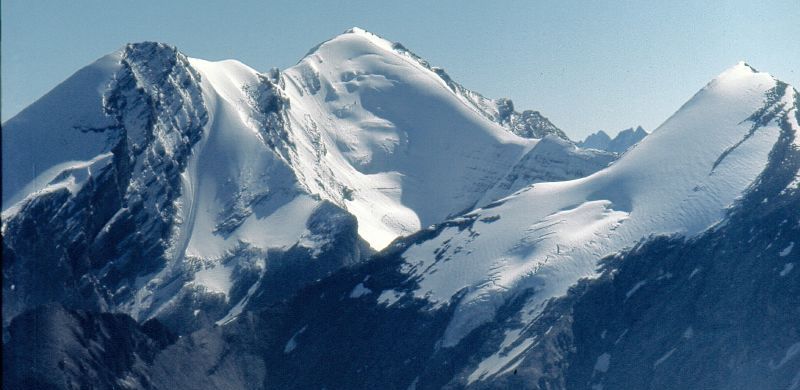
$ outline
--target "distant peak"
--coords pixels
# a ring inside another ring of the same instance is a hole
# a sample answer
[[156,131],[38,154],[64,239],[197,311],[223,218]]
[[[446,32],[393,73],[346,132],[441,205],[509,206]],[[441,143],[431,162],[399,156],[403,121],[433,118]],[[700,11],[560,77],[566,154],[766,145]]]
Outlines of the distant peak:
[[640,141],[649,134],[640,125],[635,128],[631,127],[618,132],[614,138],[610,137],[605,131],[600,130],[586,137],[585,140],[578,142],[577,145],[583,148],[590,148],[615,153],[623,153],[632,146]]
[[601,129],[592,134],[589,135],[592,136],[599,136],[607,138],[611,138],[610,137],[605,131]]
[[637,127],[631,127],[623,130],[618,133],[617,138],[621,134],[640,134],[645,135],[650,134],[640,125],[635,126]]

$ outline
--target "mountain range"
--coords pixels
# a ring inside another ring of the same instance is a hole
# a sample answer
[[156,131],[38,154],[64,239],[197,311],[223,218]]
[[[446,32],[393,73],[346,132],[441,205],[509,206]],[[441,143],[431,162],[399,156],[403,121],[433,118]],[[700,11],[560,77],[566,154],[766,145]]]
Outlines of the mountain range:
[[234,60],[212,62],[189,57],[165,43],[133,43],[86,66],[2,126],[3,336],[4,388],[331,388],[567,388],[571,389],[800,388],[800,275],[794,268],[800,258],[800,186],[799,95],[794,88],[742,62],[721,73],[650,134],[629,128],[613,139],[601,131],[576,144],[537,110],[517,111],[509,99],[490,99],[466,88],[400,44],[355,27],[319,45],[289,69],[260,72]]

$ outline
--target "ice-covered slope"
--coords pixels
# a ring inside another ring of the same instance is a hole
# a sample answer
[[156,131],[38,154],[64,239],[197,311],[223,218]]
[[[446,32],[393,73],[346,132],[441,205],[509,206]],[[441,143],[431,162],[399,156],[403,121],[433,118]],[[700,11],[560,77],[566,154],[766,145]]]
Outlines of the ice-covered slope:
[[[720,221],[726,209],[753,183],[764,168],[783,124],[794,116],[788,112],[796,109],[793,89],[764,73],[757,72],[742,62],[722,74],[699,92],[665,123],[610,167],[585,178],[565,182],[536,184],[510,197],[454,220],[431,239],[412,245],[404,251],[405,272],[420,284],[414,295],[441,306],[458,296],[455,314],[444,335],[443,346],[454,346],[470,331],[494,317],[496,310],[518,294],[528,289],[536,291],[525,305],[523,323],[531,321],[549,298],[562,295],[580,278],[595,276],[597,260],[628,247],[653,234],[692,236]],[[496,373],[534,340],[517,340],[519,333],[511,330],[496,355],[486,360],[470,377],[471,381]]]
[[[122,310],[141,320],[157,315],[171,325],[192,328],[214,321],[226,321],[244,310],[254,296],[279,298],[305,283],[361,259],[364,248],[380,249],[396,238],[516,191],[533,182],[574,179],[606,167],[613,155],[583,150],[558,137],[543,141],[518,137],[464,97],[468,91],[445,79],[409,50],[357,28],[318,45],[292,69],[261,73],[233,60],[213,62],[187,57],[168,45],[153,43],[132,44],[83,69],[3,126],[3,237],[9,261],[4,262],[4,307],[14,314],[31,305],[54,300],[83,309]],[[50,267],[60,270],[54,273],[32,272]]]

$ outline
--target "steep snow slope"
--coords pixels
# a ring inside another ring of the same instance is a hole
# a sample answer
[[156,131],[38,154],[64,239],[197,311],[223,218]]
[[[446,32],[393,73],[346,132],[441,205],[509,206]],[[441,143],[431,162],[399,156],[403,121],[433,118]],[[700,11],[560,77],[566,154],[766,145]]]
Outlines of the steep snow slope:
[[[292,170],[304,191],[321,196],[354,214],[359,222],[359,233],[373,248],[380,249],[396,238],[478,205],[490,190],[526,157],[530,161],[537,141],[516,137],[493,120],[497,119],[478,108],[466,96],[473,93],[444,78],[424,61],[406,49],[358,28],[354,28],[316,47],[296,65],[279,74],[261,75],[241,65],[223,65],[196,60],[191,63],[205,76],[206,90],[218,91],[223,97],[211,112],[232,113],[213,127],[251,128],[250,133],[265,128],[268,133],[261,137]],[[552,153],[555,165],[583,161],[577,168],[552,172],[546,179],[562,180],[586,175],[606,165],[612,158],[601,153],[579,151],[567,142],[562,142]],[[265,85],[276,101],[260,103],[247,95],[257,85]],[[280,118],[279,123],[262,124],[263,110],[274,110]],[[200,240],[218,249],[205,224],[200,224],[208,239]],[[494,189],[493,194],[506,195],[511,192]],[[230,77],[238,72],[248,77]],[[523,184],[544,179],[544,175]]]
[[[535,184],[512,196],[453,221],[434,238],[411,246],[404,253],[406,273],[420,284],[414,296],[428,299],[434,306],[448,303],[460,291],[455,314],[444,335],[443,346],[454,346],[469,332],[492,318],[498,307],[527,288],[536,291],[526,304],[523,323],[530,322],[549,298],[562,295],[580,278],[595,276],[596,260],[628,247],[649,236],[658,234],[693,236],[719,221],[726,209],[752,184],[765,165],[789,110],[794,110],[793,89],[764,73],[760,73],[741,63],[722,74],[699,92],[665,123],[613,165],[588,177],[566,182]],[[518,339],[520,331],[509,331],[497,354],[484,361],[468,379],[473,381],[498,372],[534,341]]]
[[[147,318],[182,306],[188,295],[220,296],[227,307],[236,311],[251,298],[258,281],[242,285],[243,274],[254,273],[259,276],[244,278],[259,280],[268,266],[265,259],[268,250],[284,251],[294,247],[307,247],[312,252],[320,252],[322,242],[307,228],[308,222],[321,205],[321,201],[310,194],[299,184],[290,166],[269,141],[270,133],[279,129],[263,126],[258,120],[258,99],[269,93],[270,81],[250,68],[236,61],[210,62],[191,58],[189,63],[201,76],[200,86],[209,115],[203,138],[197,143],[181,177],[183,196],[178,200],[177,227],[166,256],[172,260],[145,285],[138,289],[134,299],[121,306],[137,318]],[[170,285],[174,278],[184,279],[184,286],[176,293]],[[249,290],[245,295],[235,294],[235,288]],[[213,317],[227,316],[232,313],[223,311]],[[278,111],[260,114],[281,115]],[[344,263],[354,260],[343,258]],[[242,251],[251,253],[243,256]]]
[[[145,344],[141,356],[158,353],[159,381],[203,383],[212,371],[221,384],[234,377],[243,389],[263,383],[266,370],[277,367],[266,386],[294,385],[321,388],[333,379],[348,387],[376,387],[394,373],[404,387],[426,373],[456,388],[511,374],[548,331],[538,319],[551,298],[560,297],[582,277],[597,277],[597,260],[629,248],[652,235],[670,235],[673,243],[719,226],[727,210],[746,192],[750,200],[775,183],[758,178],[767,165],[781,164],[777,138],[796,140],[798,95],[792,88],[742,64],[723,73],[697,94],[653,134],[606,169],[614,155],[579,148],[550,129],[543,138],[530,140],[513,135],[514,108],[465,90],[406,49],[356,28],[316,47],[292,69],[260,73],[238,62],[191,59],[162,43],[133,44],[89,66],[3,126],[4,173],[3,224],[3,325],[18,313],[48,301],[96,311],[124,311],[139,321],[156,316],[179,334],[199,330],[165,354]],[[82,330],[116,326],[105,319],[58,309],[18,318],[76,318]],[[794,275],[795,242],[784,237],[772,251],[781,259],[772,272],[780,279]],[[378,249],[397,237],[454,215],[461,215],[389,245],[373,262],[346,268],[361,260],[365,242]],[[634,280],[620,299],[637,299],[654,281]],[[128,320],[114,321],[137,342],[150,343]],[[137,359],[125,361],[109,379],[116,382],[119,372],[143,372]],[[295,370],[310,364],[325,364],[300,381]],[[188,371],[187,378],[173,378],[175,364],[204,368]],[[81,330],[61,341],[76,347],[84,337]],[[669,351],[651,360],[655,366],[669,360]],[[786,188],[782,180],[777,191],[796,191],[797,179]],[[107,336],[91,333],[87,338],[106,344]],[[608,358],[597,357],[599,372],[608,366]],[[485,323],[492,334],[472,332]],[[768,206],[773,200],[765,194],[756,200]],[[76,355],[70,366],[90,357]],[[529,123],[544,123],[531,113]],[[785,360],[797,349],[788,345]]]
[[[269,146],[253,120],[252,96],[248,96],[248,87],[255,88],[260,82],[257,72],[235,61],[208,62],[191,58],[190,63],[202,76],[202,87],[206,104],[210,109],[209,125],[204,138],[198,144],[183,176],[187,193],[182,218],[187,229],[187,242],[179,245],[185,248],[185,255],[193,257],[218,258],[242,241],[260,247],[293,245],[305,230],[305,224],[317,202],[306,196],[299,196],[303,190],[297,183],[292,170]],[[282,213],[291,216],[281,218]]]
[[[528,110],[521,112],[516,111],[512,100],[506,98],[490,99],[474,91],[469,90],[453,80],[443,68],[429,65],[429,63],[412,52],[399,43],[395,42],[391,45],[393,49],[415,60],[421,65],[435,73],[463,102],[491,121],[501,125],[513,133],[525,138],[543,138],[548,135],[554,136],[570,142],[566,134],[557,127],[538,111]],[[362,32],[364,31],[354,27],[350,32]]]
[[[537,140],[515,137],[509,130],[542,137],[550,133],[567,138],[556,128],[539,131],[519,122],[518,117],[531,118],[531,114],[516,114],[510,101],[489,100],[456,84],[439,68],[435,68],[399,44],[394,44],[364,30],[354,28],[315,48],[295,66],[286,70],[281,80],[290,104],[291,140],[297,147],[297,158],[289,160],[306,188],[352,212],[359,219],[359,234],[378,250],[385,247],[391,240],[456,214],[509,194],[522,186],[495,186],[505,181],[517,181],[523,164],[527,169],[540,153],[535,147]],[[548,175],[529,175],[526,184],[544,179],[561,180],[584,176],[608,164],[613,158],[602,153],[578,151],[568,140],[549,148],[552,165],[560,165]]]

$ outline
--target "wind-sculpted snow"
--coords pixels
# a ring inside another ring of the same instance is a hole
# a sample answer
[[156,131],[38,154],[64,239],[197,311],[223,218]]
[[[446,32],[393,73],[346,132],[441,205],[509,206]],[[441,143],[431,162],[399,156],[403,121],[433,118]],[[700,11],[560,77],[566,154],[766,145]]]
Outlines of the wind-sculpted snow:
[[508,173],[497,183],[493,189],[484,194],[481,204],[486,204],[514,193],[528,186],[532,183],[545,182],[557,182],[587,176],[597,171],[599,167],[604,167],[612,163],[616,159],[613,155],[589,149],[581,149],[567,141],[552,135],[548,135],[541,139],[534,148],[524,155]]

